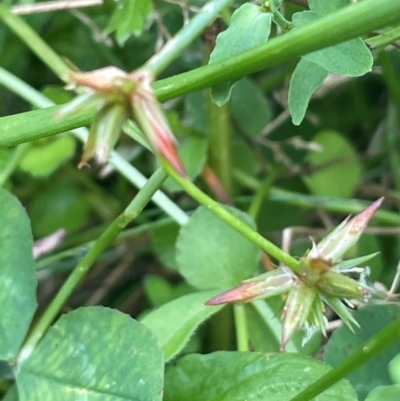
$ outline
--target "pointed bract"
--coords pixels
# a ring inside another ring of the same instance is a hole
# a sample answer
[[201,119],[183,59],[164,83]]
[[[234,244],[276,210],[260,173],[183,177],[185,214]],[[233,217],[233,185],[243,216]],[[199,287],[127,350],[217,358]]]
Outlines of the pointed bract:
[[383,198],[380,198],[363,211],[350,219],[348,218],[344,221],[330,233],[317,245],[313,244],[313,247],[306,257],[311,258],[322,258],[333,263],[339,261],[343,254],[357,242],[366,226],[382,203]]
[[215,305],[227,303],[238,302],[238,301],[247,302],[276,295],[288,291],[294,283],[296,277],[289,269],[279,268],[265,274],[259,279],[252,279],[244,281],[238,286],[230,290],[224,292],[212,298],[205,303],[208,305]]

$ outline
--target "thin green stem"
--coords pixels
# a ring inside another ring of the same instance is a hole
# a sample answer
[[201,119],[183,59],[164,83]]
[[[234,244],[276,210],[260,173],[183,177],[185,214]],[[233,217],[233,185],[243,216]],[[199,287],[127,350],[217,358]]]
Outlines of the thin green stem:
[[360,346],[338,365],[331,370],[326,374],[309,386],[303,391],[295,396],[289,401],[306,401],[310,400],[330,387],[340,380],[344,378],[349,374],[354,371],[374,357],[387,349],[397,341],[400,335],[400,319],[396,319],[377,334],[375,335]]
[[244,304],[242,303],[236,303],[232,306],[234,306],[234,313],[235,325],[237,341],[237,347],[238,351],[249,351],[249,342],[248,335],[247,322]]
[[19,354],[19,361],[24,360],[30,356],[72,293],[80,282],[85,276],[101,254],[118,235],[122,231],[124,227],[138,216],[151,199],[155,193],[161,186],[167,177],[166,173],[160,168],[154,173],[132,201],[127,207],[122,214],[118,216],[95,242],[88,252],[78,264],[65,282],[28,337]]
[[[365,209],[369,204],[368,202],[361,200],[309,195],[297,192],[293,192],[275,187],[271,187],[268,199],[273,201],[280,202],[308,209],[313,209],[317,208],[324,210],[346,214],[353,214],[358,213]],[[379,210],[374,214],[374,219],[382,223],[394,226],[400,225],[400,218],[399,214],[385,210]],[[257,191],[261,184],[261,182],[255,178],[238,170],[234,170],[234,178],[236,179],[242,184],[255,191]]]
[[25,144],[21,144],[14,150],[10,160],[8,162],[4,169],[0,172],[0,186],[4,185],[4,184],[12,174],[26,154],[31,146],[31,143],[23,143]]
[[208,3],[171,39],[170,39],[160,51],[149,59],[142,68],[153,70],[156,76],[161,72],[179,56],[185,48],[189,46],[217,17],[219,13],[233,2],[233,0],[215,0]]
[[400,26],[398,26],[385,32],[379,35],[366,39],[366,43],[373,49],[380,48],[384,47],[400,39]]
[[188,179],[181,176],[168,164],[162,160],[163,166],[169,175],[192,197],[201,204],[205,206],[216,215],[220,218],[270,255],[281,262],[290,267],[293,271],[297,272],[299,268],[299,263],[295,258],[285,252],[255,231],[246,224],[234,216],[223,207],[222,205],[215,201],[203,192],[194,184]]
[[0,3],[0,18],[36,55],[38,57],[58,76],[63,79],[71,72],[70,68],[54,50],[52,50],[34,30],[22,19],[14,14],[4,5]]
[[262,205],[264,199],[268,198],[270,194],[272,184],[278,176],[280,168],[276,168],[271,171],[268,175],[260,184],[258,188],[254,188],[255,194],[253,198],[249,208],[248,213],[253,220],[256,221],[257,217]]
[[226,59],[179,75],[156,82],[154,86],[158,97],[162,101],[177,97],[224,82],[235,80],[247,75],[300,56],[326,47],[331,46],[397,22],[400,18],[400,2],[396,0],[381,0],[378,8],[375,0],[364,0],[325,16],[306,26],[296,28],[265,43]]
[[229,102],[221,106],[217,106],[211,99],[211,92],[209,90],[207,106],[208,115],[209,147],[209,162],[227,193],[231,195],[232,193],[232,161],[231,138],[231,133],[230,111]]
[[273,11],[273,21],[284,31],[288,31],[292,28],[293,24],[289,21],[285,19],[283,15],[277,10],[275,11]]

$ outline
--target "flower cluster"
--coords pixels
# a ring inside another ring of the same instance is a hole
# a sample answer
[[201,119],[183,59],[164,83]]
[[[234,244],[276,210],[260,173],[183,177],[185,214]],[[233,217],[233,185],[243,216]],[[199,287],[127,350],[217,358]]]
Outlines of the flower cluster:
[[107,162],[110,153],[117,141],[125,123],[128,118],[134,118],[148,140],[152,149],[156,155],[167,160],[182,176],[186,175],[185,170],[176,150],[177,142],[172,132],[152,89],[153,76],[150,71],[139,70],[129,74],[115,67],[107,67],[95,71],[84,73],[71,73],[68,78],[72,86],[83,93],[61,109],[57,116],[59,118],[68,114],[87,108],[95,107],[97,111],[85,146],[80,165],[84,165],[93,158],[97,164],[103,164]]
[[[324,304],[328,305],[351,328],[353,324],[358,325],[341,300],[365,300],[371,295],[372,291],[364,282],[365,269],[356,267],[377,255],[376,253],[344,261],[340,260],[347,250],[357,242],[366,226],[384,199],[380,198],[366,209],[351,219],[348,218],[339,225],[318,244],[313,243],[312,248],[299,261],[298,268],[295,272],[285,265],[267,273],[245,281],[235,288],[218,295],[209,300],[206,304],[214,305],[241,301],[246,302],[279,294],[287,293],[286,299],[282,315],[283,325],[281,344],[281,349],[284,349],[294,332],[306,324],[320,329],[324,334],[327,321],[324,315]],[[358,281],[342,274],[351,272],[356,273],[361,276]]]

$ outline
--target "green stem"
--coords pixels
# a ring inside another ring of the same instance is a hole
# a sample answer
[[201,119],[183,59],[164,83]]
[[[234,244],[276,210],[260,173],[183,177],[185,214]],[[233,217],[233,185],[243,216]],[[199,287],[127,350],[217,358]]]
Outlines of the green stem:
[[[271,187],[268,199],[273,201],[280,202],[308,209],[313,209],[317,208],[324,210],[346,214],[353,214],[358,213],[365,209],[369,204],[368,202],[356,199],[349,199],[330,197],[309,195],[297,192],[293,192],[275,187]],[[394,226],[400,225],[400,218],[399,214],[385,210],[378,210],[374,216],[374,219],[382,223]],[[261,184],[259,180],[238,170],[234,170],[234,178],[244,185],[253,190],[257,191]]]
[[18,147],[14,150],[11,158],[8,162],[4,169],[0,172],[0,186],[4,185],[4,184],[12,174],[14,171],[18,166],[31,147],[31,143],[23,143],[25,144],[18,145]]
[[233,2],[233,0],[215,0],[208,3],[191,19],[189,23],[182,28],[172,39],[168,41],[162,49],[148,60],[142,68],[153,70],[156,76],[161,72],[179,56],[185,48],[189,46],[216,18],[221,11]]
[[277,64],[326,47],[331,46],[389,25],[393,23],[397,23],[400,17],[400,2],[396,0],[381,0],[378,8],[375,0],[365,0],[341,9],[305,26],[296,28],[265,43],[216,63],[212,64],[156,82],[154,86],[158,97],[162,101],[177,97],[224,82],[236,80],[244,76]]
[[400,39],[400,26],[398,26],[385,32],[379,35],[366,39],[366,44],[367,42],[369,46],[374,49],[384,47]]
[[210,156],[209,160],[211,167],[215,172],[225,190],[231,195],[232,193],[232,163],[231,140],[231,130],[229,104],[228,102],[220,107],[213,102],[211,98],[211,92],[209,90],[207,106],[208,111],[209,151]]
[[65,79],[66,75],[71,72],[70,68],[57,53],[53,51],[33,29],[22,19],[16,15],[15,15],[4,5],[0,3],[0,18],[36,55],[39,58],[57,75],[62,79]]
[[242,303],[236,303],[232,306],[234,306],[234,313],[236,333],[237,341],[237,345],[238,351],[249,351],[249,343],[248,336],[247,323],[244,304]]
[[138,193],[122,214],[118,216],[95,242],[91,248],[78,264],[65,282],[28,337],[19,354],[19,361],[24,360],[29,357],[36,347],[76,287],[85,276],[98,258],[108,246],[118,235],[124,227],[138,216],[151,199],[154,194],[161,186],[167,177],[166,173],[162,169],[158,169],[150,178],[142,189]]
[[275,11],[273,11],[273,21],[284,31],[288,31],[292,28],[293,24],[289,21],[285,19],[283,15],[277,10]]
[[384,351],[397,341],[400,335],[400,319],[396,319],[377,334],[375,335],[360,346],[338,365],[309,386],[303,391],[295,396],[289,401],[306,401],[310,400],[330,387],[367,362],[375,356]]
[[291,268],[293,271],[298,272],[298,261],[290,255],[285,252],[255,231],[246,224],[234,216],[229,212],[220,204],[212,199],[202,191],[188,179],[181,176],[168,164],[164,161],[162,161],[163,166],[169,175],[192,197],[201,204],[205,206],[216,215],[220,218],[270,255]]

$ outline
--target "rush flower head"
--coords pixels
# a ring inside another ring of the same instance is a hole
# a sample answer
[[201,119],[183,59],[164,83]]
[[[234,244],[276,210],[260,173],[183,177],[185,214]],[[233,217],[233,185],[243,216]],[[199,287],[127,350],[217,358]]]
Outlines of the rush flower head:
[[[216,296],[206,302],[207,306],[241,301],[247,302],[280,294],[287,293],[282,315],[283,324],[281,346],[282,351],[296,330],[304,326],[319,328],[324,334],[327,321],[324,315],[324,303],[334,310],[339,317],[350,327],[357,324],[341,300],[349,301],[353,299],[366,300],[373,291],[364,283],[365,269],[357,267],[377,254],[372,254],[345,261],[340,260],[346,251],[357,242],[369,221],[382,203],[384,198],[380,198],[366,209],[352,218],[348,218],[317,244],[313,243],[312,249],[300,258],[298,268],[295,272],[285,266],[276,269],[272,271],[245,281],[234,288]],[[362,273],[358,281],[342,274],[347,272]]]
[[108,67],[86,73],[71,73],[68,78],[72,87],[83,93],[61,109],[57,115],[58,118],[85,108],[96,107],[97,111],[85,147],[80,166],[85,164],[93,158],[99,164],[104,164],[117,141],[125,123],[128,118],[134,117],[139,126],[144,133],[156,155],[166,159],[182,176],[186,175],[184,167],[178,155],[176,148],[177,142],[172,132],[152,89],[153,76],[150,71],[140,70],[129,74],[115,67]]

